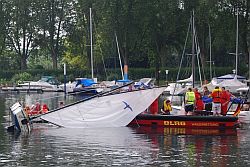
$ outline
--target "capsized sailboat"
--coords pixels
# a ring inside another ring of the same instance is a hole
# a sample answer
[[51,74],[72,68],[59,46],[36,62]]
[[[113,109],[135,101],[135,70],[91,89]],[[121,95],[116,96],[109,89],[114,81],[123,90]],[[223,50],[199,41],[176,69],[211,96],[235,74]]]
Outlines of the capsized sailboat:
[[104,96],[94,98],[87,101],[79,102],[61,108],[49,113],[40,117],[44,120],[62,127],[71,128],[80,128],[103,127],[119,127],[126,126],[139,114],[145,111],[159,96],[165,89],[165,87],[156,87],[151,89],[137,90],[129,92],[115,94]]

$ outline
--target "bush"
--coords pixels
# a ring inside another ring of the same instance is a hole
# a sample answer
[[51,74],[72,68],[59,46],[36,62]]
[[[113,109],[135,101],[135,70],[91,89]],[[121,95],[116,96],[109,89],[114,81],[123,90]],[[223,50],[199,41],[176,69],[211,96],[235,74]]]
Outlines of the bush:
[[11,79],[11,82],[15,84],[22,83],[24,82],[22,81],[27,81],[32,79],[32,75],[31,74],[27,72],[22,72],[24,73],[19,73],[14,75]]

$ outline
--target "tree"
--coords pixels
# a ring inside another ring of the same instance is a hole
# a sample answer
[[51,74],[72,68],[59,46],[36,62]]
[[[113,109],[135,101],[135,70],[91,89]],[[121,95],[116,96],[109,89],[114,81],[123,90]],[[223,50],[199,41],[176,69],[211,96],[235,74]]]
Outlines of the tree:
[[35,31],[35,18],[37,14],[36,10],[35,9],[35,2],[34,4],[32,0],[11,0],[6,2],[6,9],[9,15],[8,17],[9,19],[6,28],[7,28],[8,36],[8,42],[6,43],[9,43],[8,47],[16,52],[18,56],[18,62],[20,62],[20,69],[24,71],[27,67],[27,63],[26,61],[32,51],[36,46],[32,45]]

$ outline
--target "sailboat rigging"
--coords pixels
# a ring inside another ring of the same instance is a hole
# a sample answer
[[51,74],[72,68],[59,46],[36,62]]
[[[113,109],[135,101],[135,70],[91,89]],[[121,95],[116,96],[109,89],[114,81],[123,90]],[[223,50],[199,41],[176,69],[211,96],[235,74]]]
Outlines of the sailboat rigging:
[[[186,91],[188,87],[195,87],[195,73],[196,69],[195,67],[196,61],[197,61],[199,76],[200,81],[200,85],[202,85],[202,79],[200,65],[200,57],[199,59],[200,53],[200,49],[198,43],[198,39],[196,31],[194,21],[195,23],[194,16],[194,10],[191,15],[191,16],[186,37],[184,47],[182,54],[178,71],[177,76],[176,83],[170,83],[168,88],[166,90],[167,92],[168,90],[171,95],[183,94]],[[180,73],[182,66],[184,55],[185,55],[186,47],[190,31],[191,28],[192,51],[191,56],[191,63],[192,61],[191,73],[190,77],[188,79],[180,80],[179,79]]]
[[235,61],[235,72],[233,75],[231,74],[215,78],[214,77],[210,83],[206,85],[211,92],[212,88],[213,90],[215,86],[224,87],[232,93],[237,93],[237,89],[242,88],[248,87],[247,86],[247,84],[240,81],[241,76],[238,75],[238,41],[239,21],[238,15],[239,15],[238,9],[237,7],[236,14],[236,36]]

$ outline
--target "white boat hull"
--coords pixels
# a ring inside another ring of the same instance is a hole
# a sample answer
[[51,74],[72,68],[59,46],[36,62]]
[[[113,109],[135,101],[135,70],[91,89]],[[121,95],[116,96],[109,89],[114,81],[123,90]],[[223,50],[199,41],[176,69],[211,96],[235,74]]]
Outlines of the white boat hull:
[[111,95],[101,97],[97,97],[90,100],[70,105],[52,112],[48,114],[42,116],[41,118],[47,121],[60,126],[70,128],[78,128],[101,127],[119,127],[126,126],[139,114],[145,111],[159,96],[163,92],[165,88],[161,87],[162,88],[156,88],[129,92]]

